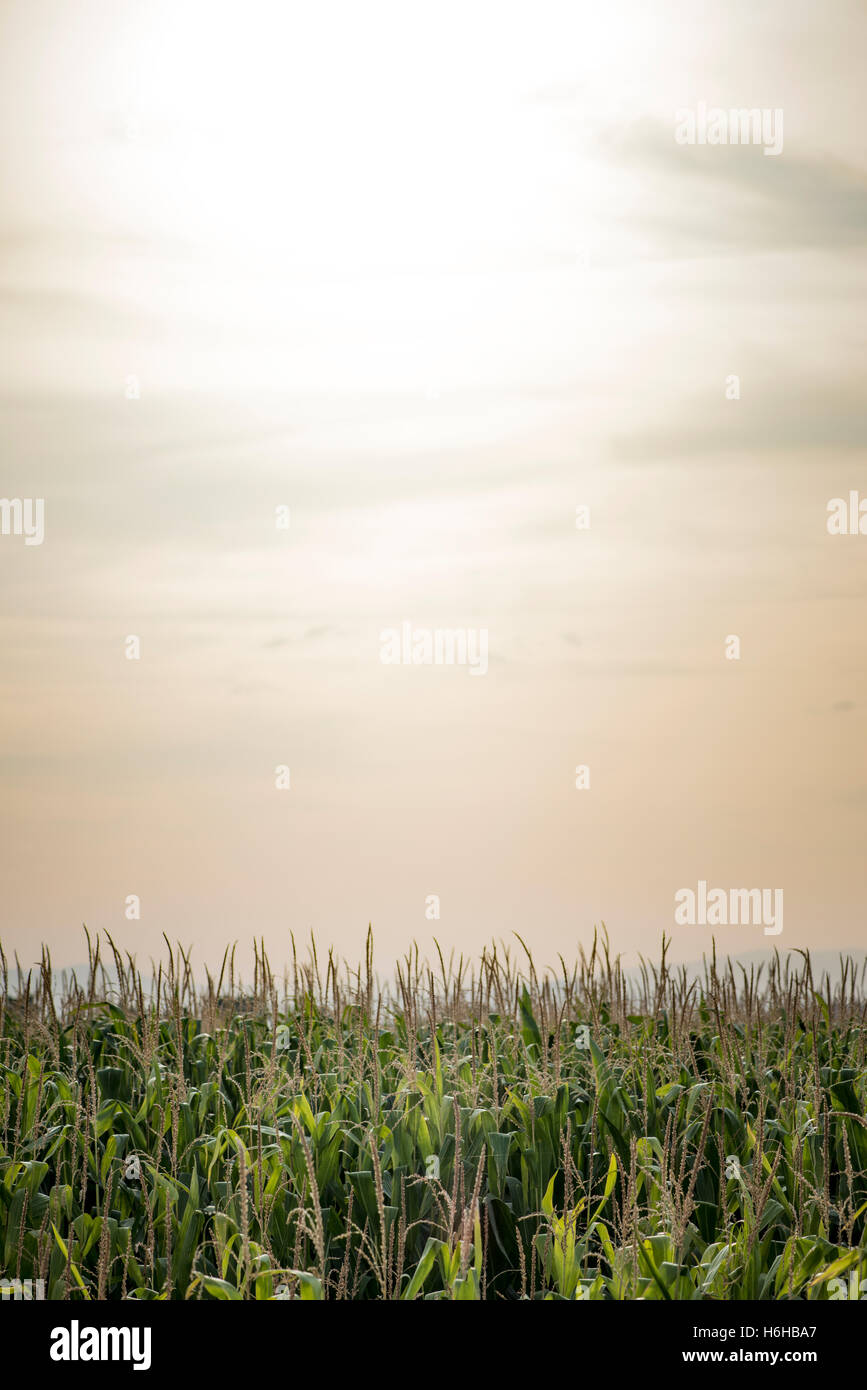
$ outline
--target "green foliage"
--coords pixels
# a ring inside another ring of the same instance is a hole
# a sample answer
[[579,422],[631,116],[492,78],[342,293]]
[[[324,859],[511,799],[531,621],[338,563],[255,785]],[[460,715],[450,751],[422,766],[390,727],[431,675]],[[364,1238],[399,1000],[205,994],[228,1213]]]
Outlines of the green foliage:
[[402,964],[393,996],[351,971],[341,984],[331,957],[324,986],[315,960],[278,986],[258,951],[253,994],[221,981],[198,994],[185,955],[173,953],[148,995],[133,962],[116,960],[114,980],[99,972],[97,947],[87,988],[69,982],[61,998],[45,959],[39,979],[4,987],[0,1016],[0,1276],[44,1280],[51,1299],[614,1299],[826,1299],[867,1279],[867,1146],[863,1006],[853,985],[815,990],[807,959],[799,975],[775,964],[763,987],[712,966],[699,986],[660,967],[633,998],[616,963],[595,954],[558,980],[523,974],[507,954],[485,954],[468,982],[443,964],[441,983],[411,956]]

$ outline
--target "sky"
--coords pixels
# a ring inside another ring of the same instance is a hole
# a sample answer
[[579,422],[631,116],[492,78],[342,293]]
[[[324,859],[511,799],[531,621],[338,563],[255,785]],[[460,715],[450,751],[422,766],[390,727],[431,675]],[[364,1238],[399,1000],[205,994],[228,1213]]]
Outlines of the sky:
[[[862,3],[528,3],[186,3],[182,0],[0,0],[0,495],[44,501],[42,544],[0,533],[0,941],[26,964],[47,944],[58,967],[83,959],[83,922],[145,958],[179,938],[201,963],[260,937],[279,964],[291,931],[356,960],[370,922],[381,962],[439,943],[469,955],[518,931],[543,964],[571,958],[603,921],[623,958],[656,957],[665,932],[676,960],[708,951],[867,948],[867,535],[829,534],[828,502],[867,494],[864,374],[867,211]],[[710,888],[784,892],[782,926],[675,921],[676,894]],[[678,142],[678,114],[703,109],[779,111],[782,145]],[[384,663],[384,632],[462,630],[487,646],[482,665]]]

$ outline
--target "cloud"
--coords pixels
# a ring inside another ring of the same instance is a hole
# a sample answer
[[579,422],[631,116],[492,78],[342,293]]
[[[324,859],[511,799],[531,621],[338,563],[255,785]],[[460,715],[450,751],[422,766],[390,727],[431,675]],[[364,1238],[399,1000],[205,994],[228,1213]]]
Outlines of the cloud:
[[19,333],[24,329],[37,329],[49,326],[52,333],[91,337],[94,333],[109,333],[119,335],[134,335],[146,331],[155,331],[160,320],[148,311],[103,295],[45,286],[35,287],[20,287],[0,286],[0,315],[12,319],[7,331]]
[[863,450],[867,432],[867,399],[855,378],[850,383],[805,376],[802,369],[794,375],[788,367],[782,380],[755,382],[739,401],[725,401],[721,381],[716,398],[695,395],[679,405],[665,424],[651,424],[628,433],[613,434],[608,447],[609,457],[624,462],[659,459],[692,464],[705,460],[716,460],[723,454],[750,453],[752,461],[765,454],[769,462],[777,462],[782,454],[794,451],[827,451],[827,464],[839,464],[839,452]]
[[758,146],[680,146],[674,141],[674,125],[646,118],[601,130],[598,136],[598,149],[609,163],[639,176],[644,193],[630,211],[635,225],[654,235],[670,254],[691,255],[701,252],[807,249],[837,250],[867,245],[867,174],[832,157],[805,157],[785,148],[778,157],[768,158]]

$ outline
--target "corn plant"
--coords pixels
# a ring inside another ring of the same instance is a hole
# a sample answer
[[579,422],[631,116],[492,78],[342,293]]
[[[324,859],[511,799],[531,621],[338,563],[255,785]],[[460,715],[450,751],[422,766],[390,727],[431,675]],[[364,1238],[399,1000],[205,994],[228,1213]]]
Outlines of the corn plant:
[[37,970],[11,969],[0,950],[0,1283],[41,1279],[51,1300],[234,1300],[823,1300],[867,1293],[867,1153],[864,968],[843,960],[838,981],[814,980],[808,954],[747,973],[713,956],[698,979],[660,959],[628,977],[602,935],[574,964],[539,972],[528,950],[495,943],[475,962],[439,956],[434,969],[413,948],[383,985],[374,974],[371,937],[360,967],[292,951],[279,977],[258,943],[246,985],[228,952],[218,976],[197,980],[187,952],[167,944],[167,958],[145,971],[108,938],[90,941],[87,978],[56,977],[46,951]]

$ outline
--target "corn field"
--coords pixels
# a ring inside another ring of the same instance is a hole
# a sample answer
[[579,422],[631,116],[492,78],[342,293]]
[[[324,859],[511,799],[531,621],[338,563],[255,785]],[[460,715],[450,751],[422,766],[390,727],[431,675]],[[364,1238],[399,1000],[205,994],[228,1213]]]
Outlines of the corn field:
[[523,942],[492,945],[474,962],[422,958],[414,945],[385,986],[375,976],[371,935],[359,967],[294,948],[278,974],[257,945],[251,983],[244,985],[228,952],[220,972],[197,980],[187,952],[166,942],[166,958],[146,973],[107,938],[90,941],[88,978],[55,977],[47,951],[34,971],[2,964],[0,1012],[0,1280],[41,1280],[51,1300],[829,1300],[867,1285],[867,1156],[864,964],[842,960],[839,980],[814,979],[808,953],[793,953],[750,971],[711,955],[698,979],[660,959],[627,976],[604,935],[574,962],[539,972]]

